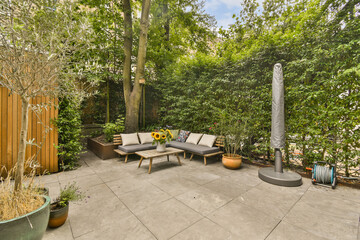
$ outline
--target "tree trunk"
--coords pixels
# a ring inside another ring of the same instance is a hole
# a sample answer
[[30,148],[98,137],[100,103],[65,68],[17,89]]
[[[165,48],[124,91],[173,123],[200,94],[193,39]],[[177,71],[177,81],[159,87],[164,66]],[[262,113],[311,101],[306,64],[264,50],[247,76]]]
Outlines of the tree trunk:
[[308,163],[306,155],[306,146],[305,139],[306,141],[306,136],[305,133],[302,137],[302,157],[303,155],[302,164],[303,170],[306,170],[306,168],[308,165]]
[[131,9],[131,5],[129,0],[123,0],[124,22],[124,57],[123,78],[123,86],[124,96],[126,107],[127,109],[130,96],[131,90],[131,66],[132,44],[132,24]]
[[168,7],[168,3],[166,0],[163,4],[163,12],[165,19],[164,30],[165,28],[165,38],[166,44],[165,46],[168,50],[169,45],[168,43],[170,39],[170,17],[167,15],[169,14]]
[[[151,0],[143,0],[142,7],[142,11],[140,25],[139,48],[138,47],[137,65],[135,78],[134,85],[132,91],[130,90],[131,86],[131,68],[127,69],[125,69],[126,62],[124,62],[124,93],[126,108],[125,131],[128,132],[134,132],[138,130],[139,126],[139,108],[141,97],[141,87],[139,83],[140,78],[144,77],[145,71],[146,52],[147,46],[147,35],[149,24],[149,15]],[[125,53],[125,61],[128,61],[131,67],[131,49],[129,50],[129,45],[131,47],[130,43],[126,43],[132,34],[128,33],[133,29],[126,29],[131,26],[131,6],[129,0],[124,0],[124,11],[125,33],[124,49]],[[127,58],[127,53],[128,55],[130,51],[130,58]],[[126,16],[128,13],[130,16]]]
[[29,99],[23,98],[22,97],[22,101],[21,122],[21,126],[20,139],[18,155],[16,172],[15,175],[15,191],[17,191],[21,190],[22,186],[22,181],[24,172],[25,154],[26,146],[26,142],[28,127],[28,115]]
[[110,80],[108,76],[107,80],[106,93],[106,123],[109,123],[110,121],[110,103],[109,88],[109,82]]

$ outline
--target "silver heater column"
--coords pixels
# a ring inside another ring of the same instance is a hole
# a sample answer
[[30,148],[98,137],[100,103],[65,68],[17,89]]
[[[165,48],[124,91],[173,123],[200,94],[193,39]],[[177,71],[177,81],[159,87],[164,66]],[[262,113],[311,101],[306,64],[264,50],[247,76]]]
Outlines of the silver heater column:
[[272,116],[271,133],[271,137],[270,146],[275,149],[275,168],[263,168],[259,170],[258,174],[260,179],[269,183],[282,186],[300,186],[302,183],[302,179],[300,175],[296,173],[290,172],[283,172],[282,161],[282,157],[281,148],[285,148],[285,122],[284,99],[284,85],[282,67],[280,63],[276,63],[274,67],[273,77],[272,84]]

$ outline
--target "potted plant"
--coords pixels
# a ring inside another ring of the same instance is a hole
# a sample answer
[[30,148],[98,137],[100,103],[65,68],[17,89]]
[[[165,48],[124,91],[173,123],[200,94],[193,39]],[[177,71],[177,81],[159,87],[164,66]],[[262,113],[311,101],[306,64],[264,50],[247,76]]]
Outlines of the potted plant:
[[161,128],[159,132],[152,132],[151,135],[154,139],[152,144],[154,145],[157,144],[157,148],[156,148],[158,152],[165,152],[166,150],[166,142],[170,142],[173,137],[173,136],[170,130],[168,129],[164,130],[162,129]]
[[49,227],[54,228],[58,227],[64,224],[68,216],[69,206],[69,202],[71,201],[75,201],[83,199],[83,194],[79,191],[79,187],[77,187],[75,181],[71,184],[67,185],[63,188],[60,189],[60,194],[52,204],[51,202],[50,209],[50,216],[48,225]]
[[231,169],[236,169],[240,168],[242,161],[242,157],[238,153],[243,149],[244,143],[248,136],[247,125],[247,119],[241,119],[241,116],[237,116],[236,114],[231,114],[226,111],[222,111],[220,117],[220,122],[216,123],[214,128],[220,135],[224,136],[224,153],[222,158],[222,162],[225,167]]
[[33,181],[36,174],[36,164],[34,164],[34,160],[29,160],[25,162],[25,169],[31,169],[29,173],[23,175],[23,182],[27,183],[22,185],[21,190],[15,190],[14,188],[12,179],[17,170],[16,166],[9,170],[9,172],[5,172],[5,168],[0,172],[0,176],[7,175],[4,178],[0,177],[0,233],[1,239],[13,240],[22,239],[30,239],[32,240],[41,239],[46,229],[49,217],[49,210],[50,200],[49,196],[44,195],[44,188],[37,184]]
[[[31,115],[50,107],[58,96],[68,94],[80,96],[85,92],[78,87],[78,91],[68,91],[60,89],[59,85],[71,86],[78,85],[75,81],[80,77],[75,73],[86,71],[91,64],[79,62],[83,60],[81,57],[76,62],[72,53],[76,51],[81,56],[82,52],[86,50],[86,39],[89,32],[85,23],[85,18],[74,18],[73,9],[76,3],[67,0],[48,2],[37,0],[27,1],[14,0],[10,1],[0,1],[1,26],[0,31],[1,44],[0,59],[1,69],[0,86],[9,89],[11,94],[19,95],[18,108],[21,109],[19,126],[15,129],[19,133],[17,155],[8,151],[6,157],[11,160],[11,167],[16,167],[4,176],[8,180],[0,179],[0,238],[9,240],[14,239],[26,239],[30,240],[41,239],[46,229],[48,223],[50,198],[39,194],[36,187],[26,182],[24,173],[27,168],[26,159],[36,159],[36,155],[26,154],[28,145],[41,148],[41,144],[37,145],[28,137],[29,119]],[[46,100],[37,105],[36,101],[38,97]],[[41,125],[47,132],[48,126]],[[13,183],[10,179],[14,179]]]

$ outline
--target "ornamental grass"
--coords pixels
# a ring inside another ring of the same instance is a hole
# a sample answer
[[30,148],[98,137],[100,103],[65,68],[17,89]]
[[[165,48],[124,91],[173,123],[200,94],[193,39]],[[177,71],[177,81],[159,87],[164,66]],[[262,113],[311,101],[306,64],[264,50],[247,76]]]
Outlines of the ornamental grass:
[[14,181],[12,180],[15,172],[16,172],[16,166],[7,171],[5,167],[2,168],[0,172],[0,176],[6,175],[6,178],[0,177],[0,221],[4,221],[8,220],[24,215],[33,211],[41,207],[44,203],[44,199],[41,195],[43,194],[39,184],[34,182],[34,180],[36,173],[36,168],[33,161],[27,161],[25,164],[25,169],[31,169],[28,174],[24,175],[23,182],[25,183],[20,190],[16,191],[14,189]]

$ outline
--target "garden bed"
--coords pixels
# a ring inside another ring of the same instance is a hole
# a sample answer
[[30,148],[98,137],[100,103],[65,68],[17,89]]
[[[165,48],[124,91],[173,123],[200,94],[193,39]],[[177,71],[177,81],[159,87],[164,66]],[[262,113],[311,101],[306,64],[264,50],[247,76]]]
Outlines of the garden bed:
[[92,138],[88,138],[87,141],[87,148],[100,158],[104,160],[118,157],[118,156],[114,151],[114,150],[116,147],[117,146],[112,143],[107,143],[103,141],[103,137],[101,135],[100,137]]

